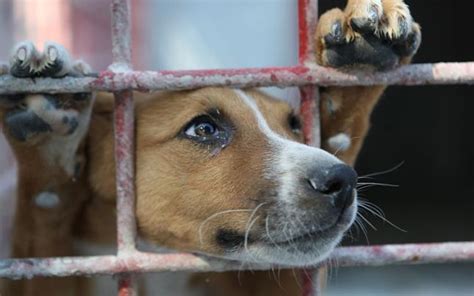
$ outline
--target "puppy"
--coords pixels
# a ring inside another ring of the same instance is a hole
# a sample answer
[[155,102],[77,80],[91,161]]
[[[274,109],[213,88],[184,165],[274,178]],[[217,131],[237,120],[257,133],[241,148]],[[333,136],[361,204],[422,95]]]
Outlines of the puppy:
[[[288,105],[254,89],[208,88],[190,91],[136,94],[136,215],[140,237],[157,246],[236,261],[268,263],[298,267],[316,264],[326,259],[355,219],[357,209],[356,174],[351,167],[366,135],[370,114],[385,86],[369,87],[330,87],[322,89],[321,98],[323,150],[302,145],[301,124],[297,115]],[[18,161],[19,181],[12,257],[41,257],[73,255],[74,240],[107,244],[115,243],[115,166],[113,156],[113,98],[107,94],[80,93],[76,94],[28,94],[3,96],[0,101],[4,131]],[[409,63],[420,43],[420,31],[403,0],[349,0],[345,10],[333,9],[322,15],[315,36],[317,62],[324,66],[342,68],[366,68],[385,70]],[[301,291],[297,275],[282,269],[279,279],[275,280],[265,272],[236,272],[200,274],[191,283],[208,295],[298,295]],[[46,44],[44,52],[40,53],[28,42],[16,46],[8,71],[15,77],[45,77],[84,76],[90,71],[85,63],[72,61],[60,44]],[[37,295],[48,291],[48,295],[87,295],[84,282],[76,279],[39,279],[9,282],[5,295]]]

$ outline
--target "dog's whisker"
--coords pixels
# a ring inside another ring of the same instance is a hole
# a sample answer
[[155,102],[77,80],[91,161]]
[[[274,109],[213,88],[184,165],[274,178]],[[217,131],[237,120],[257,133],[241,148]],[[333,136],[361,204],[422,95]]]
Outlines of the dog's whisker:
[[398,230],[403,232],[407,232],[407,231],[395,224],[386,218],[385,215],[382,210],[378,207],[368,202],[364,202],[359,204],[360,207],[365,210],[377,217],[381,219],[384,223],[385,222],[393,227]]
[[237,277],[239,286],[242,286],[241,277],[241,273],[244,269],[244,267],[246,263],[247,262],[243,261],[242,262],[238,270]]
[[244,238],[244,248],[246,252],[250,255],[250,250],[248,248],[248,239],[250,232],[251,229],[257,220],[258,220],[259,216],[256,216],[251,222],[246,230]]
[[385,214],[381,208],[375,204],[365,199],[359,199],[359,204],[364,205],[362,206],[367,207],[372,209],[378,213],[382,216],[385,217]]
[[358,194],[364,192],[368,189],[374,187],[374,185],[364,185],[357,188],[357,190]]
[[256,221],[258,220],[259,216],[258,216],[253,220],[252,220],[255,215],[260,208],[266,204],[266,202],[262,202],[264,203],[261,203],[254,208],[248,220],[245,228],[244,243],[244,248],[250,256],[250,252],[248,248],[248,238],[251,228]]
[[296,274],[295,268],[292,268],[292,272],[295,280],[299,288],[302,289],[302,286],[300,282],[300,279]]
[[280,246],[274,241],[270,234],[269,227],[269,220],[270,216],[268,214],[265,220],[265,225],[266,233],[268,237],[271,242],[277,249],[281,250]]
[[279,277],[277,277],[277,272],[276,274],[275,269],[273,265],[271,269],[273,277],[273,278],[276,282],[279,288],[283,290],[284,290],[283,286],[281,285],[281,281]]
[[229,210],[226,210],[219,212],[213,214],[204,220],[200,225],[198,229],[198,233],[201,246],[203,243],[202,233],[204,225],[214,218],[221,215],[230,213],[243,212],[249,212],[255,210],[253,209],[233,209]]
[[366,186],[375,186],[392,187],[398,187],[401,185],[386,183],[368,182],[361,182],[357,183],[357,188],[359,188],[359,185]]
[[310,281],[311,285],[311,287],[314,287],[315,283],[315,278],[314,280],[315,275],[317,278],[319,271],[319,269],[313,270],[303,269],[303,276],[304,276]]
[[377,186],[394,188],[398,188],[400,186],[395,184],[390,184],[382,183],[362,182],[357,184],[357,188],[356,188],[358,192],[362,192],[369,188],[371,188]]
[[376,231],[377,229],[369,220],[362,215],[362,213],[358,212],[360,213],[357,213],[358,216],[374,230]]
[[295,219],[301,226],[305,231],[307,233],[311,233],[310,229],[301,221],[302,220],[298,218],[300,217],[295,217]]
[[364,236],[366,240],[367,245],[371,244],[370,243],[368,238],[367,231],[363,223],[359,220],[359,216],[358,216],[355,221],[354,225],[359,228],[364,235]]
[[397,170],[398,169],[406,162],[404,161],[401,162],[392,168],[383,171],[371,173],[366,175],[359,176],[358,178],[360,179],[364,178],[368,178],[376,176],[378,176],[390,173]]
[[360,180],[364,180],[365,179],[370,180],[374,180],[376,179],[372,177],[368,177],[360,176],[356,179]]

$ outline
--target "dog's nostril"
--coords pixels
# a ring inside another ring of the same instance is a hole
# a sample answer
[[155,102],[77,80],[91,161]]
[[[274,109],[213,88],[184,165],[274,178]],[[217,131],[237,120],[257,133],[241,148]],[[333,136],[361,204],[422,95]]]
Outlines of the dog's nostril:
[[324,187],[328,189],[322,189],[320,192],[324,194],[329,194],[336,193],[342,190],[344,186],[343,183],[343,181],[336,179],[332,180],[330,180],[330,182],[325,186]]
[[357,174],[350,166],[342,164],[332,166],[325,174],[319,170],[314,173],[312,177],[307,180],[316,196],[322,197],[323,196],[329,197],[336,208],[343,208],[347,205],[352,203],[354,197],[353,190],[355,188],[357,180]]

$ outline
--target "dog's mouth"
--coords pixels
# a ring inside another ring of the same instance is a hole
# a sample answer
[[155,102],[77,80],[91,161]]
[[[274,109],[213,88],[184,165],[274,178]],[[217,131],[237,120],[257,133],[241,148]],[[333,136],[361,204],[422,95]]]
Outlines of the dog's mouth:
[[266,237],[262,241],[270,246],[282,248],[294,245],[311,243],[320,240],[329,238],[333,236],[337,236],[338,233],[342,233],[346,231],[352,224],[355,218],[357,210],[357,205],[358,204],[354,203],[341,212],[338,217],[333,223],[322,228],[310,229],[303,232],[298,233],[292,236],[290,235],[286,237],[282,240],[278,240],[272,239],[270,234],[266,231]]
[[284,247],[301,243],[306,243],[310,241],[314,241],[322,238],[335,231],[338,226],[336,222],[332,225],[322,230],[312,231],[290,237],[285,240],[278,241],[265,239],[264,241],[271,246],[273,245],[279,247]]
[[357,211],[357,198],[353,203],[347,206],[334,220],[323,227],[309,224],[296,226],[296,222],[292,228],[281,229],[275,228],[269,229],[266,224],[253,231],[245,233],[230,231],[221,232],[220,235],[221,246],[226,249],[224,258],[234,260],[261,263],[266,263],[293,266],[305,266],[317,264],[325,260],[336,246],[338,245],[344,234],[350,227],[354,221]]

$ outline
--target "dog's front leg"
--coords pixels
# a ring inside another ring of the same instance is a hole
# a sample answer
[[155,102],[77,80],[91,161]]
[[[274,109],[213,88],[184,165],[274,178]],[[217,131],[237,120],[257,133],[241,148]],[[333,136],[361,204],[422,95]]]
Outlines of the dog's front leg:
[[[388,70],[410,62],[418,48],[421,40],[420,26],[414,22],[407,6],[403,0],[349,0],[344,10],[332,9],[321,16],[315,36],[317,62],[321,65],[343,69]],[[375,105],[385,89],[385,85],[371,87],[333,87],[323,88],[321,94],[322,126],[322,147],[326,150],[330,151],[349,164],[353,165],[359,152],[369,127],[370,115]]]
[[[31,257],[72,256],[72,230],[77,216],[88,195],[86,183],[82,173],[86,164],[84,156],[84,138],[87,132],[94,95],[87,93],[75,94],[21,94],[0,96],[0,116],[4,132],[17,160],[18,168],[18,182],[17,199],[12,248],[12,257],[18,258]],[[59,78],[72,75],[77,77],[85,75],[89,70],[88,66],[81,62],[72,62],[63,46],[51,43],[46,44],[43,53],[38,52],[32,43],[24,42],[15,47],[7,72],[14,77],[33,79],[43,77]],[[38,278],[28,281],[8,281],[3,295],[76,295],[75,279],[53,279]]]

